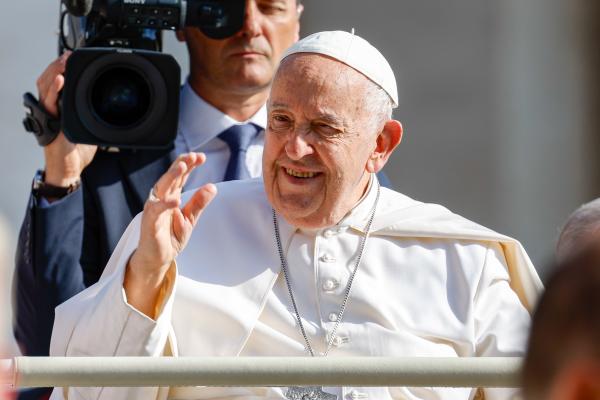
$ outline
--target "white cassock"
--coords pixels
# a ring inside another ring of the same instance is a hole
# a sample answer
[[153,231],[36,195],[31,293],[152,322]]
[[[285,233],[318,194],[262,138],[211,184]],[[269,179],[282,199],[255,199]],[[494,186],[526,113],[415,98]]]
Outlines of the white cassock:
[[[156,321],[128,306],[122,285],[126,263],[138,244],[141,218],[137,216],[126,231],[109,262],[100,281],[57,308],[51,347],[52,356],[163,356],[166,351],[175,356],[306,356],[305,345],[295,318],[281,269],[274,233],[271,207],[265,195],[261,179],[220,183],[218,198],[205,210],[185,250],[178,256],[176,269]],[[440,357],[517,356],[523,355],[530,320],[529,312],[543,286],[519,242],[464,219],[440,206],[418,202],[396,192],[383,188],[362,261],[355,278],[349,302],[329,356],[436,356]],[[376,194],[375,183],[359,203],[337,226],[318,230],[298,230],[278,217],[284,251],[288,261],[293,290],[302,320],[314,350],[322,353],[335,321]],[[55,389],[52,398],[59,399],[68,394],[68,399],[284,399],[285,388],[73,388]],[[473,388],[324,388],[342,399],[471,399],[476,395]],[[486,399],[513,398],[514,389],[486,389]]]

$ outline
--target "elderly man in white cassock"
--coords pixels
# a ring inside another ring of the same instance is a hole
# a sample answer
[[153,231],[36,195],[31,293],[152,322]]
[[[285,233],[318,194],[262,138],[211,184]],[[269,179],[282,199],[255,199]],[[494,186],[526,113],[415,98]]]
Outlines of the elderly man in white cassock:
[[[391,119],[392,108],[398,104],[394,72],[380,52],[363,39],[347,32],[321,32],[305,38],[287,51],[274,80],[268,105],[268,122],[263,160],[264,179],[209,184],[182,197],[181,190],[191,170],[201,165],[206,157],[195,152],[181,156],[156,184],[143,210],[124,234],[99,282],[57,308],[51,351],[54,356],[311,356],[318,357],[370,356],[437,356],[441,357],[522,356],[530,321],[529,310],[542,286],[520,243],[465,219],[438,205],[422,203],[379,185],[375,175],[385,164],[403,136],[400,122]],[[310,399],[472,399],[477,390],[466,388],[389,388],[325,387],[316,392],[303,388],[56,388],[53,398],[86,399],[297,399],[308,393]],[[497,389],[484,391],[487,399],[513,398],[515,390]]]

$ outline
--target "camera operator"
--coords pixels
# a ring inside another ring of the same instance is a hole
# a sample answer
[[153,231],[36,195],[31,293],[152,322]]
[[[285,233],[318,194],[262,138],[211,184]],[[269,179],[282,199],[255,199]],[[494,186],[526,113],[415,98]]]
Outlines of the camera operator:
[[[179,117],[179,129],[173,150],[123,150],[114,152],[91,145],[73,144],[61,132],[54,141],[44,147],[45,169],[36,175],[25,218],[21,228],[16,257],[15,288],[15,335],[24,355],[48,356],[55,307],[98,280],[118,240],[133,217],[140,212],[153,185],[178,155],[191,151],[201,151],[207,154],[206,165],[188,179],[188,187],[192,188],[205,183],[260,176],[263,140],[266,117],[265,105],[275,69],[284,50],[298,39],[300,16],[303,8],[298,0],[247,0],[243,28],[232,37],[221,40],[209,39],[198,28],[186,28],[177,32],[178,39],[187,43],[190,59],[190,75],[181,90],[181,105]],[[47,67],[37,81],[40,102],[50,114],[58,115],[58,98],[64,83],[65,64],[70,53],[65,53]]]

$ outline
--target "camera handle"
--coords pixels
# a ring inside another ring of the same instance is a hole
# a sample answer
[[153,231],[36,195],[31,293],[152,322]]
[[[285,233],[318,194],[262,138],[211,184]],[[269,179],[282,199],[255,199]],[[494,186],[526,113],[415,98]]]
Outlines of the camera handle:
[[45,146],[51,143],[56,138],[60,131],[61,127],[61,123],[59,119],[49,114],[47,111],[31,93],[29,91],[23,95],[23,103],[27,111],[25,117],[22,122],[26,131],[32,133],[40,146]]

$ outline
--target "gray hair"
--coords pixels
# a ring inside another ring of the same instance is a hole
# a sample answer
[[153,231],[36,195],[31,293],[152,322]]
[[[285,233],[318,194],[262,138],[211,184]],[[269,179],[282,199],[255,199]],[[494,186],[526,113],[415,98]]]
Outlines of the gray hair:
[[600,197],[594,200],[582,205],[571,214],[564,225],[558,239],[556,247],[556,256],[558,260],[563,260],[573,255],[584,248],[589,242],[594,233],[600,230]]
[[380,86],[369,80],[367,86],[364,96],[365,96],[364,101],[365,107],[369,114],[373,116],[373,124],[377,130],[381,130],[386,121],[390,120],[392,118],[393,102],[389,95]]

